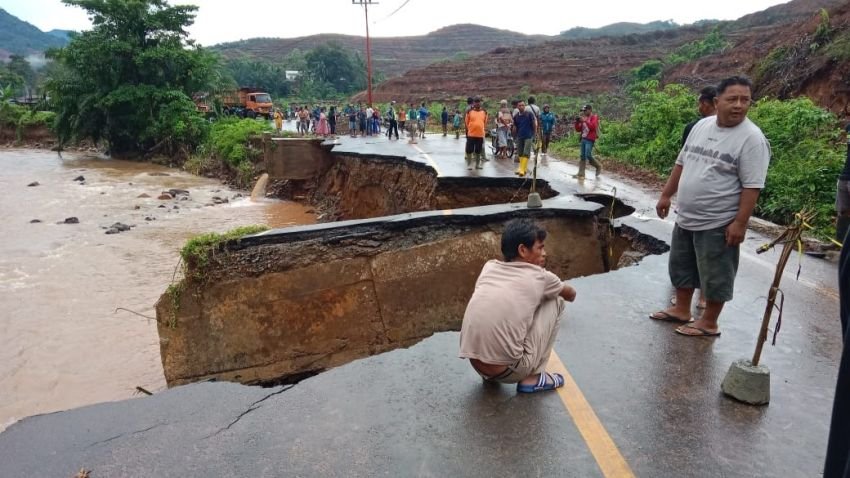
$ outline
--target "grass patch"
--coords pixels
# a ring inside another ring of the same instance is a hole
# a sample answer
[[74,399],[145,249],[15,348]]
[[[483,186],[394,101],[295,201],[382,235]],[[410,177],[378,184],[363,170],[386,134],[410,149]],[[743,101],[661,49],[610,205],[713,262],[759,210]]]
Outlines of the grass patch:
[[193,271],[192,277],[196,279],[203,277],[203,270],[208,266],[210,257],[219,249],[221,245],[229,241],[268,230],[268,226],[262,225],[250,225],[237,228],[224,233],[207,233],[196,236],[188,241],[181,250],[180,254],[186,268]]

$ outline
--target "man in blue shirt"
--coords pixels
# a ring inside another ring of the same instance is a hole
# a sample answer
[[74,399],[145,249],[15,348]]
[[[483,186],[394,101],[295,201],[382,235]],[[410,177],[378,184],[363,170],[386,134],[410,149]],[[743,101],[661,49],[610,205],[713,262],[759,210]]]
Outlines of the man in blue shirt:
[[533,140],[537,132],[537,119],[534,113],[526,108],[525,102],[519,101],[517,105],[518,113],[514,119],[514,130],[517,141],[517,148],[519,159],[519,167],[515,173],[521,177],[525,176],[531,151]]
[[449,118],[449,114],[447,109],[445,105],[444,105],[442,109],[441,116],[441,122],[443,134],[443,137],[447,136]]
[[540,121],[542,129],[542,135],[543,139],[542,146],[542,153],[547,155],[548,147],[555,122],[555,115],[551,112],[548,104],[543,106],[543,111],[540,116]]
[[418,125],[421,139],[425,139],[425,129],[427,125],[427,121],[430,115],[430,113],[426,106],[426,105],[423,101],[419,110],[419,114]]

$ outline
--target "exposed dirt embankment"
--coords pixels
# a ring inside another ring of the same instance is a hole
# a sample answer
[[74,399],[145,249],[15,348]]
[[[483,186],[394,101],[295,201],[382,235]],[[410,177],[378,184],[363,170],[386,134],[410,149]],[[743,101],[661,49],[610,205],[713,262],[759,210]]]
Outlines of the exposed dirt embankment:
[[36,148],[51,148],[57,144],[57,137],[44,125],[37,125],[20,127],[0,124],[0,145],[13,146],[24,146]]
[[812,6],[811,10],[798,16],[798,21],[784,24],[780,27],[767,25],[729,31],[724,34],[733,46],[726,52],[705,57],[677,67],[666,74],[664,81],[688,84],[696,87],[714,83],[733,73],[745,73],[754,79],[756,97],[768,96],[783,99],[800,96],[807,96],[820,105],[840,114],[850,115],[850,62],[845,60],[850,57],[850,3],[844,2],[829,11],[830,34],[825,39],[818,39],[815,34],[821,21],[818,9],[810,2],[792,2],[788,5],[800,3],[799,10],[804,6]]
[[437,184],[436,173],[429,167],[401,159],[389,159],[359,158],[347,156],[335,156],[333,165],[317,180],[316,188],[310,198],[311,203],[321,205],[327,215],[336,219],[359,219],[419,211],[432,210],[432,200]]
[[[306,201],[316,208],[321,222],[372,218],[419,211],[442,210],[525,201],[531,186],[531,181],[515,178],[481,178],[461,177],[438,178],[436,172],[429,166],[403,158],[383,157],[366,157],[335,154],[326,170],[320,173],[317,179],[276,181],[268,189],[271,195],[279,198]],[[537,180],[538,191],[544,200],[558,195],[545,180]]]
[[193,260],[185,281],[162,296],[156,305],[163,363],[169,385],[213,378],[257,384],[320,371],[355,359],[412,344],[436,332],[459,329],[465,307],[484,262],[499,255],[500,232],[507,217],[535,214],[549,233],[550,269],[565,278],[604,272],[596,216],[592,210],[556,211],[551,209],[507,211],[501,214],[444,218],[441,214],[403,220],[354,224],[343,227],[249,239],[208,255],[205,262]]

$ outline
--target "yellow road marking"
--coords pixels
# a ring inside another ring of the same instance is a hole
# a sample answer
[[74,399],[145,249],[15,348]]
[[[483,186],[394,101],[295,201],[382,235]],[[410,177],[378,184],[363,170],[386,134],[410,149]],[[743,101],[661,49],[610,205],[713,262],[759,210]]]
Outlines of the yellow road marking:
[[434,160],[423,150],[416,144],[411,144],[415,149],[423,155],[431,167],[436,171],[438,176],[442,176],[441,171]]
[[565,381],[565,385],[557,390],[558,394],[595,459],[603,474],[607,478],[634,478],[634,474],[615,444],[613,440],[609,435],[563,363],[553,350],[547,366],[547,371],[563,374]]

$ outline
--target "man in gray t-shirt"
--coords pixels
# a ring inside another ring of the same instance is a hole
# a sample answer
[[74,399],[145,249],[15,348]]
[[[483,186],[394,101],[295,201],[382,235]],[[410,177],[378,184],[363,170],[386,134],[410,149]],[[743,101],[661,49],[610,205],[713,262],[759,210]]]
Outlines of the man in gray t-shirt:
[[[669,309],[652,314],[649,318],[684,323],[676,331],[685,336],[715,336],[720,334],[717,322],[725,302],[731,300],[739,256],[739,246],[744,240],[748,222],[765,181],[770,158],[770,145],[759,128],[746,117],[751,101],[752,86],[748,78],[732,77],[721,82],[715,100],[717,114],[702,120],[695,125],[682,149],[656,207],[659,217],[664,218],[668,215],[672,198],[677,192],[677,218],[672,237],[669,268],[671,281],[676,289],[676,304]],[[703,316],[693,323],[690,315],[692,294],[695,287],[703,290],[707,303]]]

